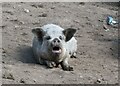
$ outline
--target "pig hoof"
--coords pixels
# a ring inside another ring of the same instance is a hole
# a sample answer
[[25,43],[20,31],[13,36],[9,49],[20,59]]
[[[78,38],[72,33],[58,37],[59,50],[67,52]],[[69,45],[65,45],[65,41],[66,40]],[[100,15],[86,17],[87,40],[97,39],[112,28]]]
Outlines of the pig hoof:
[[48,65],[50,66],[47,66],[47,68],[51,68],[50,69],[54,67],[52,65]]
[[68,71],[73,71],[73,67],[69,66],[67,67],[63,67],[63,70]]
[[77,58],[77,57],[72,55],[71,58]]
[[55,63],[53,62],[46,61],[46,64],[48,68],[53,68],[55,65]]
[[73,53],[71,56],[71,58],[77,58],[76,55],[76,53]]
[[60,63],[56,63],[55,68],[58,68]]
[[69,66],[68,70],[69,68],[69,71],[73,71],[73,67]]

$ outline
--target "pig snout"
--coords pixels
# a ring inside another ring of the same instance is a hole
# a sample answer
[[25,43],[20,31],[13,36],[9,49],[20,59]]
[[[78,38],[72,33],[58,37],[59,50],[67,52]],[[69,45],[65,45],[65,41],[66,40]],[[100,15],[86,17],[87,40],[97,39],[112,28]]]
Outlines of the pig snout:
[[56,39],[53,39],[52,44],[52,46],[56,46],[60,45],[60,40],[58,38],[54,38]]
[[61,54],[62,50],[60,44],[61,46],[60,41],[58,38],[57,38],[53,39],[53,41],[51,42],[52,48],[52,52],[55,54]]

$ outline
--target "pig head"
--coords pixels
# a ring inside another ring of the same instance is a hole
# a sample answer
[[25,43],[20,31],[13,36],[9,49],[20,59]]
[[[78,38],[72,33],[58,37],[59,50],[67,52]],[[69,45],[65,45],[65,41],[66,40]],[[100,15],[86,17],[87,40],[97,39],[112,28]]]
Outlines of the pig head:
[[33,44],[32,48],[33,46],[33,51],[36,58],[39,63],[42,64],[46,63],[48,67],[49,65],[50,67],[51,62],[56,62],[54,63],[58,66],[60,63],[62,67],[65,70],[69,71],[73,70],[73,66],[72,68],[68,63],[68,59],[71,58],[69,57],[75,54],[77,49],[77,40],[73,37],[76,31],[76,29],[68,28],[69,29],[64,29],[57,25],[52,24],[48,24],[41,27],[37,27],[33,29],[32,30],[32,31],[34,35]]

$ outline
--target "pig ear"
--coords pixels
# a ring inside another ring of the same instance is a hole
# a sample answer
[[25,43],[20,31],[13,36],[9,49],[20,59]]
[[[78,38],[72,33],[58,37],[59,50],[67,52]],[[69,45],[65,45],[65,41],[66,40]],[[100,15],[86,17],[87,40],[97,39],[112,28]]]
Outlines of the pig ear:
[[38,39],[42,39],[44,35],[44,31],[39,27],[35,27],[37,28],[32,29],[32,33],[36,35],[38,38]]
[[66,37],[65,41],[67,42],[68,41],[72,38],[76,31],[76,29],[69,28],[64,30],[63,29],[63,33]]

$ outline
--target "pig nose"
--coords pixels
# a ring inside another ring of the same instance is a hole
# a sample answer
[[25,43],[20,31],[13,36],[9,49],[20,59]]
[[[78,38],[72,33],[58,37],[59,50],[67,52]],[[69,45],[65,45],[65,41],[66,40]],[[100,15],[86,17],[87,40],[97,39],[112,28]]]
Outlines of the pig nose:
[[57,38],[56,38],[52,41],[55,43],[60,43],[60,40]]
[[56,46],[60,44],[60,40],[57,38],[56,38],[52,41],[51,45],[52,43],[52,46]]

